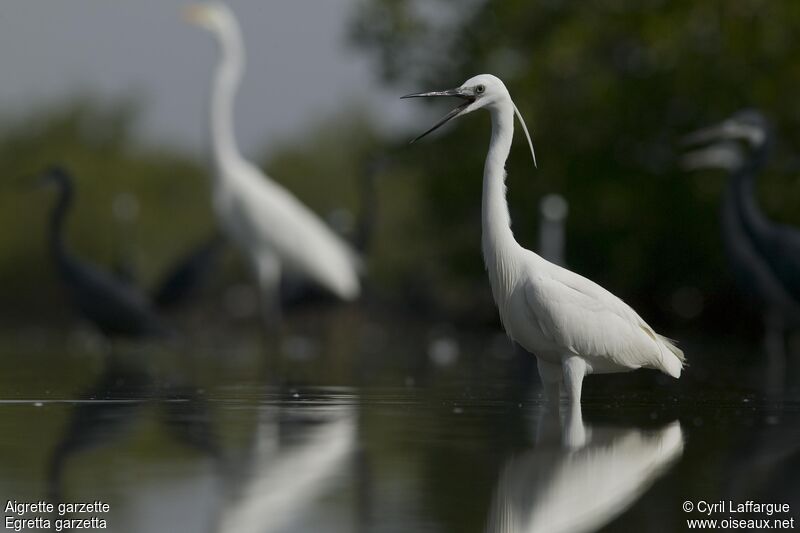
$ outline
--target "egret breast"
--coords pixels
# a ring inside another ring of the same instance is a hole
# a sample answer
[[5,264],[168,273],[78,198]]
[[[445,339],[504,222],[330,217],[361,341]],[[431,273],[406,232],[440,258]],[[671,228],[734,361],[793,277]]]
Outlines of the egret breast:
[[522,346],[525,350],[542,359],[553,362],[559,362],[562,348],[555,344],[542,328],[529,309],[522,289],[511,290],[507,298],[497,301],[500,316],[504,329],[509,337]]

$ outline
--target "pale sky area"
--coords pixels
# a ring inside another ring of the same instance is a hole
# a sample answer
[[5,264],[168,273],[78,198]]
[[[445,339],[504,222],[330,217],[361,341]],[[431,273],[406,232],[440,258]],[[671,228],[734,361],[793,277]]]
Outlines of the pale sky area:
[[[207,115],[212,71],[216,60],[216,48],[210,34],[184,22],[181,9],[191,2],[179,0],[140,0],[125,2],[108,2],[101,0],[6,0],[0,9],[0,63],[4,77],[0,83],[0,116],[16,115],[29,109],[65,100],[72,95],[89,92],[107,98],[133,94],[144,102],[141,130],[143,139],[150,144],[166,143],[199,153],[207,147]],[[390,127],[406,115],[398,94],[381,89],[367,56],[347,43],[348,24],[357,0],[232,0],[228,3],[239,17],[247,50],[247,68],[236,105],[236,133],[245,154],[258,151],[275,141],[296,137],[318,118],[334,114],[338,108],[353,102],[363,102]]]

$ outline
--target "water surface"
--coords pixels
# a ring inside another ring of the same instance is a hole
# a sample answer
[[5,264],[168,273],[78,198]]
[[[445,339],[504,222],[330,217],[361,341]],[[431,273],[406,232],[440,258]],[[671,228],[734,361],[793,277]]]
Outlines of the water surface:
[[702,518],[702,513],[682,511],[683,502],[728,500],[790,503],[795,519],[800,506],[800,403],[791,385],[780,394],[762,395],[757,385],[759,357],[746,355],[716,366],[723,356],[694,354],[695,366],[680,383],[650,372],[588,378],[582,413],[563,407],[555,416],[541,397],[533,364],[495,334],[409,327],[398,331],[362,323],[349,334],[308,338],[289,335],[279,345],[239,335],[213,342],[105,346],[73,338],[34,342],[20,334],[6,335],[0,374],[0,495],[3,501],[108,502],[108,529],[121,532],[199,532],[416,531],[425,532],[684,531],[687,518]]

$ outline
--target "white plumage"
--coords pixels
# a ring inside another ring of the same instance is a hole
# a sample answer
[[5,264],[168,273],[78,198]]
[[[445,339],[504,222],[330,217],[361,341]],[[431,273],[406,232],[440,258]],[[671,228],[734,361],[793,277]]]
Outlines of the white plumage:
[[482,248],[494,298],[507,334],[526,349],[537,356],[539,369],[549,397],[554,401],[558,399],[560,383],[564,381],[571,402],[579,402],[583,377],[591,373],[621,372],[641,368],[654,368],[678,379],[684,363],[684,354],[671,341],[655,333],[634,310],[617,297],[590,280],[546,260],[519,245],[513,236],[506,199],[505,166],[512,143],[514,114],[520,119],[533,155],[533,147],[524,122],[502,81],[495,76],[484,74],[472,78],[456,89],[429,93],[416,93],[406,97],[455,96],[467,100],[416,140],[456,117],[484,107],[491,113],[492,133],[484,171],[482,215]]
[[274,299],[283,269],[296,272],[324,287],[343,300],[353,300],[359,296],[361,262],[354,250],[328,227],[318,217],[287,190],[244,159],[236,146],[232,120],[234,95],[244,70],[244,49],[240,30],[234,15],[223,3],[208,3],[191,7],[187,13],[188,19],[214,33],[220,47],[221,57],[215,73],[211,106],[212,141],[216,170],[213,188],[213,206],[225,233],[248,256],[266,296]]

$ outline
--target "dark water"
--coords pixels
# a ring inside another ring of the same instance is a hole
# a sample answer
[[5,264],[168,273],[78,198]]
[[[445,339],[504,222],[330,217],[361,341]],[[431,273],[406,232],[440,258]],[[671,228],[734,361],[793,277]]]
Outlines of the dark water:
[[[726,511],[707,518],[800,519],[800,402],[790,382],[784,392],[770,395],[759,393],[759,354],[732,356],[725,350],[685,345],[695,363],[679,383],[650,372],[588,378],[582,412],[572,412],[563,404],[560,417],[553,416],[541,398],[533,364],[493,332],[458,332],[446,327],[366,324],[345,319],[312,338],[289,333],[279,346],[248,334],[168,344],[102,346],[84,336],[50,337],[39,331],[7,333],[0,363],[0,500],[109,503],[109,512],[71,515],[80,518],[102,516],[112,532],[285,532],[414,531],[427,532],[686,531],[686,518],[703,518],[703,513],[682,511],[684,501],[788,503],[790,513],[734,515]],[[30,512],[27,518],[58,516]]]

